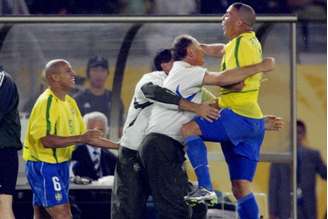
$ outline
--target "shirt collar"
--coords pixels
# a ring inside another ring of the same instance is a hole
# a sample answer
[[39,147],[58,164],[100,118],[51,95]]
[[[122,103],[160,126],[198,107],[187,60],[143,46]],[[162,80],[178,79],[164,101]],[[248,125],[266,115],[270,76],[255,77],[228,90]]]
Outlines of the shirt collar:
[[62,100],[56,96],[54,92],[49,88],[48,88],[44,91],[50,95],[52,95],[56,100],[63,101],[65,102],[66,100],[67,95],[65,95],[65,99],[63,100]]
[[96,148],[89,145],[86,145],[89,153],[91,156],[94,156],[93,152],[96,151],[100,156],[101,152],[101,148]]
[[248,31],[250,32],[246,32],[242,33],[236,37],[234,39],[244,36],[246,37],[247,36],[251,37],[249,36],[255,36],[255,32],[253,31]]
[[184,61],[180,60],[181,61],[176,61],[175,60],[174,65],[176,65],[184,67],[191,67],[192,65]]

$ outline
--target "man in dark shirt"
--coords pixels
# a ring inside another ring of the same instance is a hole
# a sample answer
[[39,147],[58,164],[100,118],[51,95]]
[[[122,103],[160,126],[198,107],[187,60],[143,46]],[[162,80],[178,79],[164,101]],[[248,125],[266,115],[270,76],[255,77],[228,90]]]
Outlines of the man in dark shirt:
[[17,151],[22,148],[22,144],[20,140],[20,135],[21,129],[18,111],[17,106],[18,108],[19,98],[18,91],[14,81],[13,80],[10,75],[1,69],[0,70],[0,212],[1,218],[11,219],[15,219],[12,209],[12,197],[14,193],[17,179],[18,167],[18,156]]
[[[327,179],[327,166],[321,158],[319,151],[310,148],[304,145],[304,142],[306,134],[306,127],[303,121],[299,120],[297,122],[297,187],[297,207],[298,205],[297,216],[298,219],[317,219],[316,190],[316,178],[317,174],[323,179]],[[286,219],[291,218],[291,194],[292,190],[291,183],[291,178],[292,172],[289,164],[275,163],[271,165],[269,187],[269,201],[270,219]]]
[[[87,144],[81,144],[83,145],[78,145],[72,155],[72,168],[74,175],[88,178],[92,180],[97,180],[102,177],[110,175],[114,175],[114,172],[117,159],[116,155],[109,151],[105,149],[97,148],[91,146]],[[94,112],[88,113],[84,116],[84,121],[88,129],[96,129],[101,131],[105,135],[108,129],[107,124],[107,120],[106,116],[102,113],[98,112]]]
[[109,68],[108,61],[104,57],[96,56],[89,59],[87,66],[86,74],[89,84],[88,88],[76,94],[74,97],[78,105],[82,115],[92,112],[96,111],[104,113],[109,121],[109,125],[111,126],[112,118],[110,118],[111,112],[112,107],[119,107],[120,116],[119,121],[119,126],[122,127],[123,125],[123,117],[124,109],[123,104],[121,99],[119,106],[112,106],[112,93],[110,90],[106,89],[105,84],[107,79],[109,75]]

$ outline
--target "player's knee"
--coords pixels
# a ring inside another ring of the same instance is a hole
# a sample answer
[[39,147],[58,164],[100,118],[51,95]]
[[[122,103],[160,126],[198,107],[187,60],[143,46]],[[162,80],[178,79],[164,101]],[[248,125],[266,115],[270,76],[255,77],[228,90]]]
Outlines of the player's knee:
[[195,126],[194,122],[191,122],[184,124],[181,129],[182,136],[185,138],[192,135],[196,135],[198,134],[197,130],[197,126]]
[[48,210],[48,211],[52,217],[52,218],[57,219],[72,219],[72,217],[69,205],[67,204],[63,204],[65,205],[58,205]]
[[70,212],[68,211],[62,211],[64,212],[59,212],[55,214],[57,215],[54,215],[54,219],[72,219],[72,216]]
[[181,132],[183,137],[187,137],[189,132],[188,128],[188,124],[184,124],[181,129]]
[[246,180],[237,180],[232,182],[232,190],[233,194],[237,200],[245,196],[251,192],[250,187],[250,182]]
[[12,196],[10,195],[0,195],[0,208],[4,209],[8,209],[9,207],[11,210],[12,204]]

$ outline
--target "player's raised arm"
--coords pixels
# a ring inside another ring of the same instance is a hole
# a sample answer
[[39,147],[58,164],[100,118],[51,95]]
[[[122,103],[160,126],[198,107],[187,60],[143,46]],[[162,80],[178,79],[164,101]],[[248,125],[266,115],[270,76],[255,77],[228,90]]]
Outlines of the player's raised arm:
[[113,142],[109,139],[102,137],[98,138],[94,138],[89,141],[90,146],[102,148],[107,149],[118,149],[119,147],[119,145],[118,144]]
[[244,67],[226,70],[222,72],[218,73],[219,72],[208,72],[205,74],[203,84],[206,85],[210,85],[225,86],[233,84],[235,84],[244,80],[248,77],[260,72],[267,72],[273,70],[275,63],[275,59],[271,57],[267,57],[269,58],[264,58],[263,61],[257,64],[251,65]]
[[200,44],[201,48],[202,48],[206,55],[215,57],[220,58],[224,55],[224,50],[225,44],[217,43],[213,44]]
[[62,148],[75,144],[80,144],[89,143],[95,139],[99,138],[103,135],[102,134],[99,130],[86,130],[88,131],[81,135],[69,136],[60,136],[52,135],[48,134],[47,136],[41,138],[40,140],[42,144],[43,144],[45,148]]

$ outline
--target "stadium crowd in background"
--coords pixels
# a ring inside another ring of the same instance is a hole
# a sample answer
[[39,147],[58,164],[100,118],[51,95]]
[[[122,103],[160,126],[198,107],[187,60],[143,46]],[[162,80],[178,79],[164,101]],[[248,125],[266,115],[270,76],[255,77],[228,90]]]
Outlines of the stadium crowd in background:
[[[5,0],[3,8],[27,8],[30,14],[114,14],[144,15],[149,14],[186,14],[220,14],[224,13],[227,7],[237,1],[229,0],[224,0],[220,1],[214,0],[204,0],[200,1],[194,0],[182,0],[174,4],[168,4],[168,2],[164,0],[148,0],[144,1],[128,0],[103,0],[94,2],[86,0],[52,0],[47,2],[40,0],[27,0],[24,2],[23,0],[10,2],[10,1]],[[257,13],[264,13],[268,14],[277,13],[281,14],[284,13],[298,12],[302,11],[311,16],[318,17],[316,13],[323,14],[326,10],[326,0],[271,0],[267,1],[253,0],[245,0],[240,2],[248,4],[254,8]],[[16,13],[22,11],[15,9]],[[306,9],[311,7],[313,11]]]

